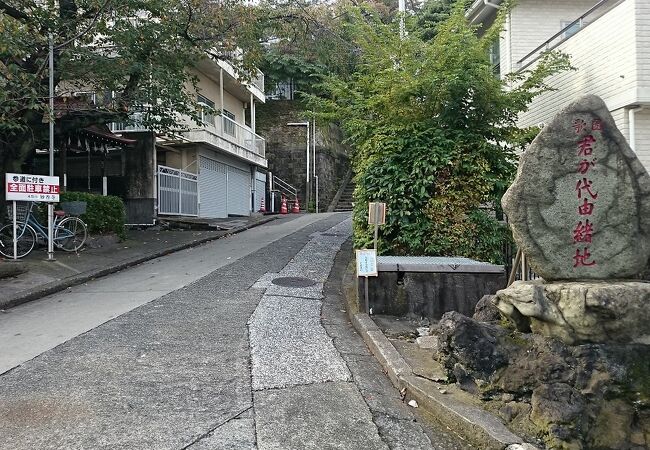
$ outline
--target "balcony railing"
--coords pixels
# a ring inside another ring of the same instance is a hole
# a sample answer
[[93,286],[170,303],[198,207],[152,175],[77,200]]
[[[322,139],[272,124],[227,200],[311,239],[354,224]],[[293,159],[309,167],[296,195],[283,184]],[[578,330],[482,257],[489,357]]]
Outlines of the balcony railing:
[[254,77],[251,81],[251,84],[261,91],[263,93],[264,93],[265,85],[264,73],[259,70],[258,69]]
[[[259,156],[265,159],[265,139],[255,133],[249,128],[235,121],[224,115],[215,115],[201,110],[199,113],[201,120],[201,125],[197,127],[196,123],[188,118],[184,118],[185,127],[177,132],[182,135],[193,135],[195,132],[203,130],[229,143],[242,148]],[[131,113],[131,120],[128,122],[110,124],[111,131],[116,133],[134,131],[148,131],[142,124],[142,112]],[[214,139],[215,146],[218,139]]]
[[197,127],[195,123],[188,119],[185,121],[190,131],[180,131],[180,134],[192,141],[202,139],[198,133],[204,132],[208,134],[209,143],[227,150],[229,145],[233,145],[246,151],[254,154],[265,159],[265,139],[255,133],[249,128],[223,115],[214,115],[205,114],[203,118],[202,126]]
[[130,132],[149,131],[143,124],[143,120],[144,112],[135,112],[128,115],[132,119],[128,122],[111,123],[109,127],[111,132],[115,133],[124,132]]
[[601,0],[578,18],[564,27],[558,32],[522,58],[517,63],[518,70],[523,70],[533,63],[545,52],[553,50],[565,41],[606,13],[615,6],[626,0]]

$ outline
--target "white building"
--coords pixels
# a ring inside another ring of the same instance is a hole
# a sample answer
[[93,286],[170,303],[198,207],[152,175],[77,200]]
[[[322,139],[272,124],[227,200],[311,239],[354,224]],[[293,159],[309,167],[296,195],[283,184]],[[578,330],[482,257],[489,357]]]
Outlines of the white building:
[[[259,72],[257,78],[249,82],[242,80],[230,64],[220,60],[216,61],[207,57],[190,70],[199,80],[195,92],[198,104],[210,107],[201,112],[202,122],[197,124],[188,117],[181,118],[182,126],[178,132],[157,136],[151,164],[154,174],[154,216],[177,215],[216,218],[238,215],[244,216],[258,210],[265,192],[267,160],[265,153],[266,141],[255,132],[255,104],[265,102],[263,73]],[[136,125],[113,124],[112,132],[135,138],[137,131],[144,131]]]
[[[542,51],[550,49],[561,51],[571,56],[571,64],[578,70],[561,73],[550,78],[547,84],[559,90],[541,95],[534,100],[527,111],[519,116],[521,126],[541,125],[551,120],[558,110],[580,96],[587,94],[595,94],[603,98],[621,131],[646,168],[650,171],[650,0],[518,0],[508,17],[499,43],[493,48],[493,57],[501,75],[534,67]],[[476,0],[468,10],[466,16],[471,23],[489,26],[495,19],[501,0]]]

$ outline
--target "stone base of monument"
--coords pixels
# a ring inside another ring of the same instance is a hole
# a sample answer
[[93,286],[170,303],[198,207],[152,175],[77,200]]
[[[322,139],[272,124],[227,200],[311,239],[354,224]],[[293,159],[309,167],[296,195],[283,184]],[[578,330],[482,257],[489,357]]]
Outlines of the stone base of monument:
[[[449,381],[479,398],[484,408],[500,416],[504,423],[517,434],[537,443],[542,448],[565,449],[650,449],[650,346],[636,343],[611,343],[568,345],[559,340],[532,333],[520,333],[505,320],[498,318],[498,310],[488,314],[489,302],[483,302],[474,319],[455,312],[446,313],[437,326],[432,328],[432,356],[442,366]],[[559,288],[550,295],[565,295]],[[612,311],[607,307],[602,311]]]
[[537,280],[525,282],[516,282],[506,289],[499,291],[493,301],[497,308],[515,323],[518,330],[525,332],[531,331],[544,336],[557,338],[568,344],[591,343],[625,343],[629,342],[650,344],[650,282],[638,281],[595,281],[547,282]]

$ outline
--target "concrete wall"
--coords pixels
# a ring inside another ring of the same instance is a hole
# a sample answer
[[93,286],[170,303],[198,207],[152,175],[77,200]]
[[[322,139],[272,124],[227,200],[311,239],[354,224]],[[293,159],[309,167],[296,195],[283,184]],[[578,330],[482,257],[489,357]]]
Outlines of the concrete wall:
[[[304,111],[298,102],[286,100],[274,100],[257,106],[257,132],[267,139],[267,156],[269,163],[269,170],[276,176],[293,185],[299,190],[301,203],[305,202],[306,182],[306,127],[290,127],[285,124],[292,122],[301,122],[306,121]],[[319,177],[320,191],[319,201],[320,211],[325,211],[336,193],[349,167],[348,150],[342,143],[343,137],[339,128],[331,124],[323,124],[317,123],[316,131],[316,173]]]
[[[198,77],[197,87],[200,94],[214,102],[217,110],[221,108],[220,91],[219,82],[209,77],[205,74],[195,69],[193,69],[189,72]],[[244,124],[244,103],[226,90],[224,90],[224,108],[235,115],[236,119],[236,123]]]
[[[402,272],[379,272],[379,276],[368,278],[370,306],[375,314],[385,314],[418,319],[424,317],[434,320],[440,319],[445,312],[456,311],[471,317],[478,301],[485,295],[495,294],[497,290],[505,288],[506,282],[506,273],[452,273]],[[365,297],[364,288],[364,278],[360,278],[358,295],[361,303]]]

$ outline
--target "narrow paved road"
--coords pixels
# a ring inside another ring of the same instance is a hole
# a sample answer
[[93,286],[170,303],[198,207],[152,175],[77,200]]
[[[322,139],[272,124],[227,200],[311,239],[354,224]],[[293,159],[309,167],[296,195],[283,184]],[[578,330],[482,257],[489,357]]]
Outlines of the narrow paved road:
[[[85,292],[94,302],[78,301],[89,312],[76,314],[81,325],[68,330],[63,317],[54,317],[46,333],[59,333],[60,344],[29,360],[27,349],[14,350],[23,363],[0,375],[0,448],[13,449],[331,449],[462,449],[464,444],[442,430],[424,431],[347,321],[338,283],[349,253],[350,222],[347,215],[334,214],[306,220],[285,232],[273,233],[253,244],[251,231],[241,234],[241,245],[250,249],[229,257],[217,251],[216,242],[202,247],[194,255],[195,265],[172,255],[158,260],[154,277],[147,277],[141,266],[105,279],[104,284],[114,280],[114,290],[95,296],[92,287]],[[47,308],[67,297],[52,297],[1,317],[0,330],[13,325],[12,317],[31,327],[44,317],[28,308]],[[133,277],[154,285],[140,292],[124,282]],[[128,302],[131,292],[149,293]],[[104,303],[120,305],[105,311]]]

